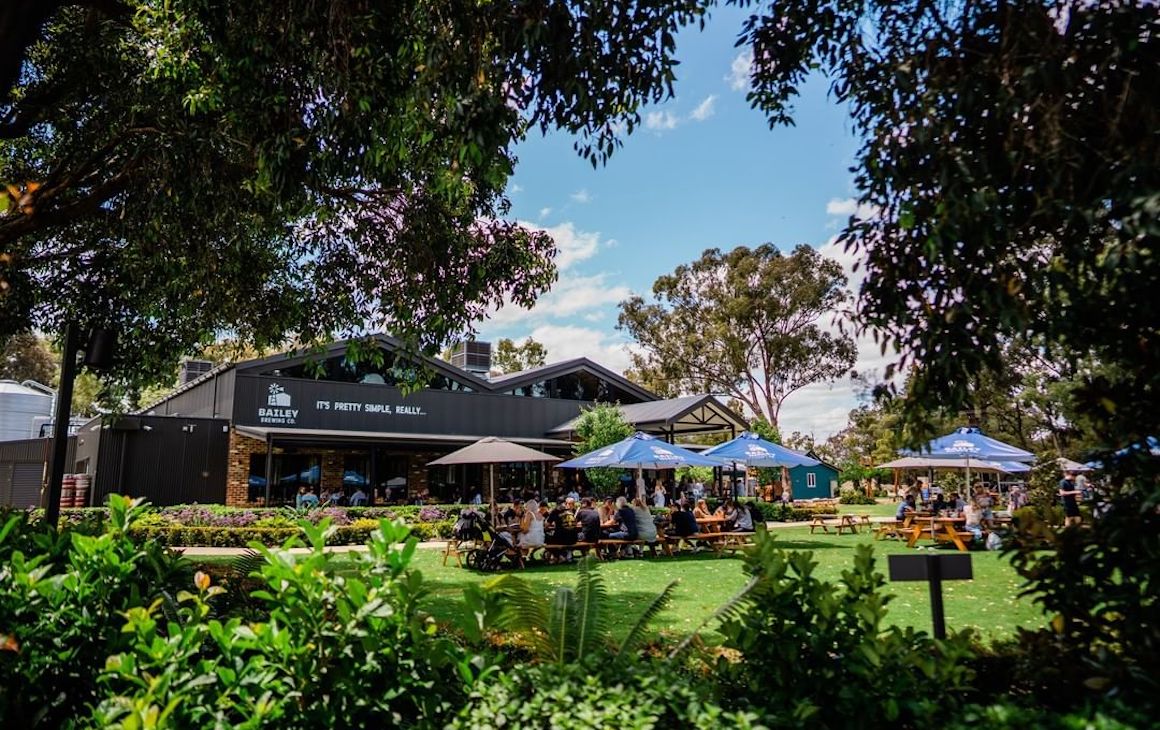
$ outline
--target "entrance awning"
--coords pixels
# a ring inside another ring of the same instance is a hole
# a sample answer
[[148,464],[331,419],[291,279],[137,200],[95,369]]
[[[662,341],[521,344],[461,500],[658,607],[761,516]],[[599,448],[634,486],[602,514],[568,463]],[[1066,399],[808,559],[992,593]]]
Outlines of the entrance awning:
[[[237,426],[236,430],[239,434],[265,442],[269,439],[280,442],[315,443],[323,442],[328,444],[347,443],[369,444],[380,443],[389,443],[415,445],[426,444],[470,444],[486,437],[481,435],[437,434],[394,432],[375,432],[347,430],[282,428],[276,428],[249,426]],[[571,448],[571,442],[555,439],[523,437],[503,437],[507,440],[521,444],[549,447]]]

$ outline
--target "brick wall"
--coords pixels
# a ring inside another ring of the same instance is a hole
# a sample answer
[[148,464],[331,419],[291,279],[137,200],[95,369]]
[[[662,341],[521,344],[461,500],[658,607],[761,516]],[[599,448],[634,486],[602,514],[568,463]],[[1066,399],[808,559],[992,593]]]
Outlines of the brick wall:
[[324,453],[321,457],[321,491],[334,491],[344,488],[344,477],[345,473],[344,464],[345,455],[341,453]]
[[267,451],[265,442],[239,434],[235,429],[231,427],[229,439],[229,452],[227,469],[226,504],[232,506],[254,506],[258,503],[248,501],[249,496],[248,477],[249,479],[251,455],[263,454]]

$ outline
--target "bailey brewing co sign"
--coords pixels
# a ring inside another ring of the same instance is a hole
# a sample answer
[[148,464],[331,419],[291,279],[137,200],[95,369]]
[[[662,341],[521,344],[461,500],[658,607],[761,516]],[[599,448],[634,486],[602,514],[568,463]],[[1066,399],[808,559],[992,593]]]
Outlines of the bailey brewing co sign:
[[[295,382],[270,381],[262,379],[261,391],[252,413],[257,424],[272,426],[325,427],[339,425],[330,422],[329,414],[347,414],[363,416],[357,419],[365,428],[367,416],[383,420],[385,426],[396,417],[413,418],[429,415],[423,405],[415,402],[404,402],[401,394],[393,388],[369,387],[341,383]],[[238,384],[245,391],[248,378]],[[316,393],[320,385],[330,386]],[[317,397],[324,394],[331,397]]]

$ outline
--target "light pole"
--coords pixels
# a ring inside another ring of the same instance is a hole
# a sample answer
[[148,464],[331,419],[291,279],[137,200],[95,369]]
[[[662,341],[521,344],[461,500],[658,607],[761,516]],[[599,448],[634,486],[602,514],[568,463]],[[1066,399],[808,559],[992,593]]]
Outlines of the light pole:
[[55,527],[59,521],[61,492],[66,459],[68,434],[71,415],[71,403],[77,367],[77,355],[83,351],[85,355],[83,364],[94,370],[108,369],[112,364],[116,341],[115,333],[109,330],[97,329],[91,330],[87,344],[82,350],[80,345],[76,325],[70,322],[65,324],[63,334],[61,369],[54,414],[52,452],[50,462],[47,489],[46,522]]

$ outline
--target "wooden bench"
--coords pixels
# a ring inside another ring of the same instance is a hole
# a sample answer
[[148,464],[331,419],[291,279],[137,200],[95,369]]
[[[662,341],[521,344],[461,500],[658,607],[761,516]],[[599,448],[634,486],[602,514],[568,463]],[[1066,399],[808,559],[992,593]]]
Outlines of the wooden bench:
[[960,530],[951,528],[941,531],[936,530],[933,535],[935,542],[948,542],[953,543],[960,552],[967,552],[971,543],[974,539],[974,534],[968,531]]
[[875,540],[888,538],[903,539],[902,531],[906,526],[903,521],[893,520],[892,521],[882,522],[874,529]]
[[[454,557],[457,567],[462,567],[462,562],[461,557],[462,553],[475,547],[474,541],[462,541],[453,538],[448,540],[443,555],[442,564],[445,568],[449,558]],[[470,542],[471,547],[462,547]]]
[[558,555],[562,557],[570,557],[577,552],[583,557],[591,553],[600,561],[601,557],[597,548],[599,544],[591,542],[577,542],[570,544],[545,544],[542,551],[546,554]]
[[857,533],[857,525],[853,515],[814,515],[811,520],[810,529],[811,534],[815,533],[816,529],[820,527],[824,533],[829,534],[828,527],[835,526],[839,535],[848,530],[852,533]]
[[719,544],[720,548],[719,552],[723,552],[727,551],[733,553],[743,550],[754,545],[754,540],[755,532],[729,532],[727,533],[720,533],[725,537]]

